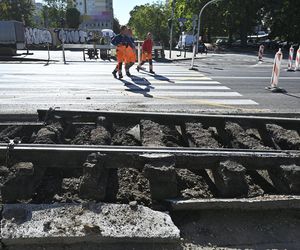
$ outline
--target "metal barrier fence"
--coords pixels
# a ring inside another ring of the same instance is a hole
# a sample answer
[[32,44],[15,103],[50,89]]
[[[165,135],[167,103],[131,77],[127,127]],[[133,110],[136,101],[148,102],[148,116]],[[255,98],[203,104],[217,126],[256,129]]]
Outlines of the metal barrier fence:
[[[62,44],[63,58],[65,63],[67,62],[65,54],[65,49],[78,49],[82,50],[83,54],[83,60],[86,61],[85,54],[85,50],[93,49],[96,50],[106,50],[106,52],[109,56],[111,51],[112,50],[116,49],[116,47],[112,45],[108,45],[88,44]],[[164,53],[163,46],[159,46],[153,46],[153,51],[155,60],[157,60],[159,57],[159,53],[161,58],[164,58]],[[140,64],[141,52],[141,47],[142,41],[137,41],[137,54],[138,61]]]

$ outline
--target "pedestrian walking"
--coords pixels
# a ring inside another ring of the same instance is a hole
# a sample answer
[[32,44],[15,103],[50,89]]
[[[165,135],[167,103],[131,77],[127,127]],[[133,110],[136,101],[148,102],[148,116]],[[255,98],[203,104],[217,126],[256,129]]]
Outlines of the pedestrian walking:
[[112,39],[111,43],[116,46],[117,62],[118,62],[116,67],[112,73],[115,78],[117,78],[117,72],[119,76],[119,80],[123,78],[122,69],[123,62],[125,62],[126,54],[126,47],[131,46],[129,47],[134,47],[134,46],[131,41],[126,34],[127,32],[127,27],[125,26],[121,26],[120,29],[120,34],[119,34]]
[[259,48],[258,54],[258,58],[261,63],[263,60],[264,49],[264,45],[262,43]]
[[149,64],[149,71],[151,74],[155,74],[155,72],[153,70],[152,51],[153,45],[152,35],[149,31],[148,35],[147,33],[147,37],[144,41],[142,47],[142,58],[141,62],[137,67],[137,71],[138,71],[143,68],[140,67],[148,60]]
[[130,77],[132,76],[129,71],[130,68],[135,64],[136,60],[136,50],[133,35],[132,29],[128,28],[127,31],[127,35],[129,39],[133,45],[133,47],[129,46],[126,47],[125,63],[125,67],[126,75]]

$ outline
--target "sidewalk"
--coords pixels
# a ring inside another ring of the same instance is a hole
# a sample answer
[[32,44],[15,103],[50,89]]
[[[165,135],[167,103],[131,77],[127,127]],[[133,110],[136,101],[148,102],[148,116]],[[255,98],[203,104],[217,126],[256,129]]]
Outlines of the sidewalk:
[[[193,52],[188,52],[180,51],[182,52],[175,50],[177,51],[173,50],[171,52],[171,59],[170,56],[170,51],[168,50],[164,50],[165,58],[167,60],[174,61],[187,60],[191,60],[192,58]],[[205,58],[210,55],[205,54],[198,53],[195,58]]]

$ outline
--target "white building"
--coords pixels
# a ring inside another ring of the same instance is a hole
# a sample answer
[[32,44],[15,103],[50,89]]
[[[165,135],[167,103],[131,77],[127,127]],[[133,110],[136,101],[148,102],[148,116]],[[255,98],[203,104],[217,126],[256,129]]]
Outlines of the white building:
[[80,12],[83,17],[83,22],[80,26],[81,28],[88,29],[97,29],[95,30],[104,29],[112,29],[113,27],[113,4],[112,0],[75,0],[75,6]]

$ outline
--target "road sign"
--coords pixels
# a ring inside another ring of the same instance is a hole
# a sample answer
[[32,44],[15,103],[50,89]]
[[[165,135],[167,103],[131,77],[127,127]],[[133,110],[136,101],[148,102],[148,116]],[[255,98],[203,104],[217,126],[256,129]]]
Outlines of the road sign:
[[180,22],[185,23],[187,20],[187,18],[178,18],[178,22]]

